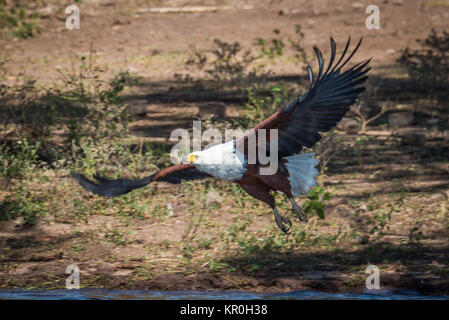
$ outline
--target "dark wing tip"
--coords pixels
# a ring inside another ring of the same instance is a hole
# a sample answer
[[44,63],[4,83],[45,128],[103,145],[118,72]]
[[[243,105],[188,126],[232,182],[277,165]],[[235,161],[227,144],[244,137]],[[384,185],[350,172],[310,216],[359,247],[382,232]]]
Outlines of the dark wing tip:
[[103,195],[101,191],[101,189],[99,185],[94,182],[89,180],[85,175],[76,173],[71,173],[72,178],[80,185],[87,190],[91,192],[99,195]]
[[312,88],[313,82],[314,81],[313,72],[310,66],[308,64],[307,69],[309,77],[309,89]]
[[348,40],[343,51],[343,52],[340,57],[336,64],[334,65],[331,71],[331,73],[333,73],[339,65],[342,60],[343,60],[344,56],[345,56],[350,44],[351,38],[349,35]]
[[116,197],[127,193],[135,189],[143,187],[147,185],[152,182],[153,175],[148,176],[141,179],[134,180],[126,179],[118,179],[114,180],[108,179],[94,174],[94,178],[101,182],[98,184],[90,180],[82,174],[72,173],[72,177],[83,187],[87,190],[95,194],[106,197]]
[[316,79],[316,83],[317,82],[319,81],[323,71],[324,64],[324,60],[322,54],[320,50],[317,46],[314,46],[313,48],[317,57],[319,64],[319,70],[318,75]]
[[128,192],[133,189],[128,190],[117,183],[118,181],[111,180],[104,178],[100,177],[97,175],[93,176],[102,183],[101,185],[94,182],[90,180],[82,174],[72,173],[71,175],[74,180],[80,185],[87,190],[95,194],[106,197],[116,197]]
[[336,52],[336,44],[333,38],[331,37],[330,36],[331,51],[331,55],[328,66],[323,76],[323,79],[327,76],[330,69],[332,65],[335,58]]

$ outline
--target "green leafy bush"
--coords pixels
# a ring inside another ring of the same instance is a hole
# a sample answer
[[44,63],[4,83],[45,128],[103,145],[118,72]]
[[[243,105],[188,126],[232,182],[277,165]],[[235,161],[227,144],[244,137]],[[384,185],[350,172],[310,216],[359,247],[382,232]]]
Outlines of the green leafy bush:
[[0,176],[8,179],[13,178],[19,178],[31,174],[33,169],[38,165],[38,151],[41,145],[39,141],[34,144],[30,144],[25,138],[24,140],[20,140],[11,145],[4,142],[0,145]]
[[247,88],[247,101],[245,105],[246,112],[241,119],[236,119],[239,125],[245,128],[252,127],[254,126],[275,112],[285,104],[291,98],[292,94],[287,89],[282,87],[279,85],[275,85],[270,87],[264,92],[265,94],[258,93],[254,88]]
[[[40,144],[37,155],[52,165],[56,165],[56,161],[63,160],[64,165],[71,163],[84,168],[91,168],[99,162],[112,163],[116,157],[125,153],[122,146],[117,143],[118,139],[128,134],[129,117],[127,109],[120,96],[126,85],[134,85],[135,81],[127,71],[118,73],[109,80],[105,80],[104,74],[106,70],[94,65],[91,58],[81,57],[81,61],[78,67],[70,71],[60,71],[60,82],[49,88],[43,89],[38,87],[35,80],[24,78],[21,83],[16,83],[12,85],[0,84],[0,119],[3,125],[3,132],[7,132],[7,139],[13,146],[11,150],[16,150],[26,145],[19,146],[17,141],[26,141],[30,145]],[[59,136],[57,144],[55,142],[55,136]]]
[[30,3],[39,1],[7,0],[0,0],[0,29],[8,30],[11,37],[20,38],[28,38],[32,37],[37,33],[41,32],[41,28],[39,24],[39,14],[35,11],[28,9]]
[[449,96],[449,76],[449,33],[446,31],[439,32],[432,30],[428,37],[422,40],[417,40],[421,47],[419,50],[412,50],[407,48],[403,51],[401,56],[398,60],[401,66],[405,68],[411,78],[417,82],[422,87],[424,94],[444,102]]
[[[121,72],[108,81],[103,80],[102,73],[106,72],[82,56],[78,71],[65,72],[59,71],[64,87],[55,91],[54,95],[68,105],[72,106],[72,112],[66,124],[67,133],[64,145],[69,149],[72,160],[86,159],[93,156],[95,158],[99,153],[103,153],[103,158],[107,159],[114,153],[119,152],[115,140],[128,134],[129,115],[127,111],[127,107],[119,96],[125,86],[135,84],[135,79],[132,79],[127,71]],[[90,154],[96,149],[95,155]]]
[[[126,106],[119,97],[126,85],[131,85],[135,83],[127,72],[121,72],[109,79],[103,74],[107,71],[96,66],[90,59],[82,58],[79,67],[69,72],[61,72],[61,81],[48,88],[40,88],[36,81],[22,76],[14,84],[0,83],[0,180],[4,192],[0,198],[0,220],[6,220],[20,218],[20,224],[29,226],[34,225],[36,217],[46,215],[48,210],[61,211],[52,207],[55,202],[47,203],[55,190],[36,190],[36,180],[43,184],[48,178],[47,173],[36,169],[60,169],[63,176],[67,171],[82,170],[88,173],[106,169],[110,166],[138,166],[149,161],[140,161],[146,156],[140,152],[134,155],[128,146],[121,144],[120,138],[128,134],[128,125],[129,119]],[[66,206],[64,214],[68,216],[75,212],[82,211],[83,203],[76,195],[68,195],[66,203],[81,201],[81,205]],[[63,190],[65,186],[57,186]]]
[[294,56],[298,61],[307,62],[307,57],[304,49],[302,45],[304,38],[304,34],[301,29],[301,25],[295,25],[295,37],[290,37],[286,40],[279,29],[274,29],[273,32],[274,36],[269,39],[261,38],[257,38],[255,44],[260,48],[260,52],[261,56],[265,56],[271,59],[283,56],[286,52],[287,47],[286,43],[288,42],[293,50]]
[[325,202],[330,200],[330,193],[326,191],[323,187],[319,186],[315,186],[307,196],[307,198],[303,204],[304,210],[307,214],[315,213],[321,220],[325,218],[324,210]]
[[19,183],[14,189],[12,193],[7,195],[0,203],[0,220],[7,220],[20,218],[20,225],[27,227],[35,225],[37,215],[46,215],[46,208],[44,205],[44,200],[35,194],[31,193],[29,189],[25,184]]
[[[213,89],[223,89],[245,91],[247,87],[253,84],[256,79],[267,75],[268,73],[263,70],[263,66],[253,64],[259,57],[252,54],[250,50],[246,50],[237,42],[230,43],[217,39],[213,40],[215,48],[208,54],[196,50],[187,61],[186,66],[188,72],[187,75],[178,73],[174,76],[178,81],[190,83],[198,87],[205,87],[210,84]],[[192,70],[197,70],[205,74],[206,78],[201,81],[194,81],[190,75]]]
[[274,33],[276,37],[274,37],[268,40],[263,38],[258,38],[256,41],[256,45],[259,46],[261,51],[262,55],[265,55],[272,59],[273,59],[278,56],[282,56],[285,46],[283,39],[278,35],[280,35],[280,31],[278,29],[274,29],[273,32]]

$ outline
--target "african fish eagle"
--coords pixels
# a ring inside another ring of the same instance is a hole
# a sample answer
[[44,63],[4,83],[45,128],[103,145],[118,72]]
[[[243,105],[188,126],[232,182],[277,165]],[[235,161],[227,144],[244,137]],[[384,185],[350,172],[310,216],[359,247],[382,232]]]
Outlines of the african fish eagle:
[[[116,197],[145,186],[152,182],[179,171],[194,168],[218,178],[236,182],[250,195],[268,204],[273,209],[276,225],[287,234],[292,224],[290,220],[279,214],[271,191],[282,192],[289,198],[293,209],[300,221],[307,222],[307,216],[300,206],[296,203],[293,197],[309,193],[316,184],[315,177],[318,173],[315,167],[318,163],[313,153],[300,153],[303,146],[310,148],[321,138],[319,132],[327,132],[337,124],[347,112],[358,96],[365,89],[361,85],[367,80],[368,64],[371,59],[359,63],[343,72],[342,69],[352,57],[361,44],[362,38],[348,57],[344,60],[350,44],[350,37],[337,63],[333,64],[336,56],[336,42],[330,38],[331,54],[329,64],[324,72],[324,60],[319,49],[313,46],[320,67],[316,79],[309,65],[307,69],[309,78],[309,88],[308,92],[292,101],[256,126],[250,133],[257,136],[260,129],[277,129],[278,166],[276,172],[270,175],[262,175],[259,170],[264,166],[257,160],[252,164],[248,162],[248,147],[238,148],[248,142],[249,134],[225,143],[216,145],[202,151],[193,152],[188,155],[188,161],[160,170],[153,174],[138,180],[122,179],[112,180],[95,175],[97,183],[89,180],[82,174],[72,173],[73,178],[86,189],[98,195],[108,197]],[[275,142],[268,137],[265,141],[266,146]]]

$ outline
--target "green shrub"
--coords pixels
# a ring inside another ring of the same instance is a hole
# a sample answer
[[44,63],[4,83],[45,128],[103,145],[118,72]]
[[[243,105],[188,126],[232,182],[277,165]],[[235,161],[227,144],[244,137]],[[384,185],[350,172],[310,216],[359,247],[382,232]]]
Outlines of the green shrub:
[[9,1],[7,0],[0,0],[0,29],[4,29],[8,31],[10,36],[16,38],[28,38],[32,37],[37,33],[41,32],[41,28],[39,24],[39,15],[36,11],[30,10],[30,1],[16,0]]
[[[113,164],[115,159],[128,156],[127,147],[120,144],[118,139],[128,134],[128,124],[130,120],[127,109],[120,96],[126,85],[132,85],[136,82],[126,71],[118,73],[109,80],[105,80],[104,74],[106,70],[94,65],[91,58],[82,57],[78,68],[70,71],[60,71],[60,82],[49,88],[43,89],[38,87],[35,80],[24,78],[12,85],[0,84],[0,119],[3,125],[3,132],[8,133],[4,137],[16,155],[21,156],[19,150],[28,145],[40,146],[34,155],[54,166],[65,166],[70,164],[78,167],[85,168],[92,173],[98,164]],[[14,169],[9,163],[21,164],[23,157],[12,162],[8,160],[8,170],[5,164],[0,168],[8,174]],[[20,145],[17,141],[25,141],[28,143]],[[128,162],[137,161],[127,158]],[[59,137],[57,144],[54,137]],[[12,152],[8,152],[5,156],[9,156]]]
[[268,117],[280,108],[288,101],[289,101],[292,95],[289,91],[279,85],[275,85],[268,88],[264,94],[259,93],[253,88],[247,88],[247,101],[245,105],[245,111],[246,111],[241,119],[235,119],[239,125],[245,128],[253,127],[254,126]]
[[271,59],[273,59],[278,56],[282,56],[284,51],[285,45],[283,40],[280,36],[280,32],[281,33],[278,29],[274,29],[273,32],[274,33],[276,37],[274,37],[268,40],[263,38],[258,38],[256,41],[256,45],[260,47],[261,53],[262,55],[267,56]]
[[422,40],[417,40],[421,47],[419,50],[412,50],[407,48],[403,51],[401,56],[398,60],[399,64],[404,67],[410,77],[418,83],[424,91],[424,95],[428,95],[441,101],[446,101],[449,96],[449,76],[449,33],[446,31],[439,32],[432,30],[428,37]]
[[38,151],[40,148],[40,143],[30,144],[25,138],[24,140],[20,140],[11,145],[4,143],[0,144],[0,176],[8,179],[13,178],[20,178],[31,174],[33,169],[38,165]]
[[75,113],[68,118],[66,125],[67,134],[64,142],[66,155],[70,155],[72,161],[82,161],[82,166],[92,170],[97,161],[110,163],[111,159],[124,152],[124,147],[117,144],[117,139],[127,135],[129,120],[128,107],[121,99],[120,94],[126,85],[132,85],[136,82],[131,77],[127,71],[119,73],[110,80],[106,82],[100,74],[105,71],[94,66],[83,57],[78,72],[66,73],[61,73],[61,77],[65,86],[55,91],[56,96],[62,99],[73,107]]
[[[239,42],[228,43],[215,38],[213,41],[215,48],[208,54],[198,51],[193,52],[186,63],[187,75],[178,73],[174,75],[178,81],[190,83],[197,87],[205,87],[210,86],[214,89],[227,90],[237,90],[243,92],[258,78],[268,75],[261,65],[255,65],[255,61],[260,58],[251,53],[251,51],[243,48]],[[194,81],[190,75],[193,69],[204,73],[207,77],[202,80]]]
[[27,227],[35,225],[37,216],[41,215],[42,216],[46,214],[47,210],[44,205],[44,201],[30,191],[25,184],[19,183],[14,189],[12,193],[6,196],[0,204],[0,220],[7,220],[21,218],[20,224]]
[[260,53],[262,57],[267,57],[273,59],[283,56],[286,52],[287,47],[286,43],[288,42],[291,48],[295,54],[294,55],[297,61],[307,62],[307,57],[304,49],[302,45],[304,38],[304,34],[301,29],[301,25],[295,25],[295,37],[288,37],[287,41],[278,28],[273,30],[274,37],[269,39],[261,38],[257,38],[255,44],[257,46],[260,48]]
[[304,203],[303,208],[304,206],[304,211],[308,214],[313,213],[317,215],[321,219],[325,218],[324,210],[325,202],[330,200],[330,193],[326,191],[323,187],[317,186],[312,189],[310,193],[306,196],[307,198]]

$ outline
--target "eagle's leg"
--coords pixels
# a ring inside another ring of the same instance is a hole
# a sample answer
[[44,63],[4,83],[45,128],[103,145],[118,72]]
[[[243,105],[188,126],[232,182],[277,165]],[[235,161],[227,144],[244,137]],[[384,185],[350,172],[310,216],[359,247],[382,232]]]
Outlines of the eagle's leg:
[[262,201],[268,204],[273,210],[275,221],[277,225],[283,232],[287,234],[292,224],[290,220],[280,215],[277,210],[274,198],[270,193],[270,188],[266,185],[258,180],[254,180],[249,183],[240,183],[241,187],[249,194],[257,199]]
[[[277,210],[276,206],[274,206],[273,209],[275,220],[275,221],[277,225],[284,233],[288,234],[290,229],[292,225],[291,221],[287,218],[279,214]],[[288,227],[286,226],[287,224],[288,226]]]
[[294,210],[298,217],[300,221],[304,222],[308,222],[308,219],[306,214],[302,208],[296,203],[293,197],[289,197],[289,199],[292,205],[293,210]]

